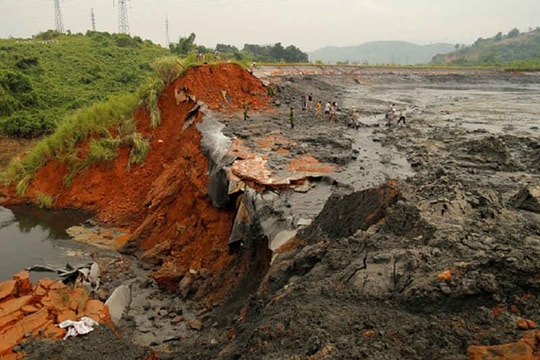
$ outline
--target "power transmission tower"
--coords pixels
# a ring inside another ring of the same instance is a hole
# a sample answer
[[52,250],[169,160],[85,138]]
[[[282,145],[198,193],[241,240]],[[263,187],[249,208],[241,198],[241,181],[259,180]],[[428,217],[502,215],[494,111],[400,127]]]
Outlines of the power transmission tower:
[[166,48],[169,48],[170,43],[169,28],[169,24],[168,17],[166,14]]
[[91,8],[91,17],[92,29],[95,33],[96,30],[95,19],[94,9],[92,8]]
[[127,2],[130,0],[118,0],[118,6],[119,8],[118,13],[119,29],[119,33],[129,34],[129,26],[128,19],[127,6]]
[[59,0],[54,0],[55,12],[55,19],[56,31],[60,33],[64,33],[64,29],[62,17]]

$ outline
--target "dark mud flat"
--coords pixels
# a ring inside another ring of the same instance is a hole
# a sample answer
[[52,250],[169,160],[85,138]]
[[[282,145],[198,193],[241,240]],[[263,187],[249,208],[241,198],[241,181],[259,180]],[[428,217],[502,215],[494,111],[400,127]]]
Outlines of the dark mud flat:
[[[242,294],[216,307],[182,301],[177,296],[159,292],[136,266],[122,273],[123,281],[130,283],[135,296],[128,316],[118,329],[124,336],[119,339],[106,329],[82,338],[50,345],[38,344],[30,358],[70,358],[80,344],[78,355],[101,354],[103,359],[149,358],[170,359],[461,359],[474,358],[474,345],[486,346],[513,343],[531,335],[520,320],[540,321],[540,112],[540,77],[536,74],[509,74],[490,71],[450,72],[424,70],[361,69],[345,74],[308,74],[301,69],[290,68],[285,75],[264,67],[254,73],[272,83],[280,103],[275,113],[251,114],[250,122],[229,121],[223,133],[255,141],[272,130],[299,144],[290,150],[308,153],[323,162],[338,165],[340,169],[323,180],[333,193],[320,205],[310,224],[300,229],[295,242],[276,252],[270,267],[256,292]],[[301,94],[314,94],[314,100],[337,101],[341,108],[337,124],[329,124],[324,118],[316,119],[313,109],[301,110]],[[383,127],[383,114],[393,102],[407,117],[407,127]],[[347,127],[353,105],[359,109],[364,126],[356,130]],[[289,106],[296,108],[295,129],[288,129]],[[538,356],[538,341],[524,350],[525,356]]]

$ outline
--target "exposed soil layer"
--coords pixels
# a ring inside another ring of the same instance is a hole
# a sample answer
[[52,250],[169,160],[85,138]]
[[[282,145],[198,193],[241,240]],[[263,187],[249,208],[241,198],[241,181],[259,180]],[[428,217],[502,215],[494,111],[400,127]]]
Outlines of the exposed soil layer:
[[[130,284],[135,298],[120,330],[124,341],[133,341],[132,358],[271,359],[538,359],[540,355],[540,218],[540,138],[538,125],[540,78],[537,74],[513,74],[485,71],[295,67],[257,68],[254,74],[272,85],[273,99],[259,80],[231,64],[198,67],[168,86],[160,101],[163,124],[151,132],[145,109],[135,114],[145,136],[153,138],[148,162],[126,174],[126,153],[111,167],[94,166],[73,182],[79,192],[57,188],[58,202],[96,210],[100,220],[133,228],[133,233],[124,250],[136,255],[157,281],[144,279],[144,271],[136,267],[122,273],[121,279]],[[204,120],[202,112],[187,121],[186,117],[195,104],[193,99],[207,102],[207,117],[224,123],[223,133],[234,140],[223,164],[229,180],[226,207],[215,209],[207,194],[210,164],[199,144],[202,136],[194,125]],[[315,113],[313,104],[318,100],[339,102],[337,124]],[[383,115],[393,103],[408,117],[406,126],[383,127]],[[32,186],[33,191],[47,189],[45,182],[56,182],[63,169],[50,163]],[[107,349],[108,359],[122,359],[110,349],[125,346],[116,341],[107,346],[105,331],[83,340]],[[85,199],[84,183],[92,183],[99,195],[95,200]],[[351,129],[352,106],[359,110],[362,127]],[[313,93],[314,102],[301,111],[301,95]],[[244,100],[250,103],[249,121],[241,120]],[[54,351],[73,355],[71,346],[54,345]],[[289,127],[290,106],[295,110],[295,129]],[[34,350],[48,358],[46,345]],[[271,110],[266,107],[271,99],[277,105]],[[270,254],[269,243],[280,244]]]

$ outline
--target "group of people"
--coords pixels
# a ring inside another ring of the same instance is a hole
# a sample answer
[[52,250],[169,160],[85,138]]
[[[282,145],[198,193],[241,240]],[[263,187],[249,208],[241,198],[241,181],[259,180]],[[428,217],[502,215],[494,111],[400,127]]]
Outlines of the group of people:
[[395,123],[397,118],[397,125],[401,125],[406,126],[406,118],[402,110],[399,111],[399,115],[398,116],[398,111],[396,108],[395,104],[392,104],[390,108],[385,114],[385,127],[391,127],[393,123]]
[[[338,107],[337,102],[333,101],[332,103],[328,102],[325,103],[324,108],[324,117],[328,118],[330,122],[334,122],[334,124],[337,120],[337,115]],[[319,100],[316,105],[315,110],[316,108],[316,118],[322,117],[321,116],[321,114],[323,110],[322,102]]]
[[[332,103],[330,102],[325,103],[324,108],[324,113],[323,108],[322,102],[320,99],[315,106],[316,118],[320,118],[323,113],[326,118],[328,118],[330,122],[337,122],[337,115],[338,107],[337,102],[333,101]],[[312,104],[313,102],[313,93],[301,95],[301,106],[302,110],[308,110],[313,108]]]
[[[198,50],[197,51],[197,61],[200,62],[205,63],[207,62],[206,55],[200,49]],[[217,49],[216,48],[214,52],[213,59],[215,61],[220,61],[220,51]]]
[[[315,111],[316,113],[315,118],[320,118],[323,113],[330,123],[334,123],[337,122],[337,117],[338,107],[337,102],[326,102],[323,109],[322,101],[320,99],[315,106]],[[406,119],[403,109],[397,110],[395,104],[392,104],[388,111],[385,112],[385,127],[391,127],[394,122],[398,125],[406,126]],[[355,106],[352,106],[351,117],[347,125],[357,129],[364,125],[360,120],[360,114],[358,110]],[[313,94],[303,95],[301,99],[302,103],[302,110],[310,109],[313,99]],[[294,128],[295,112],[294,107],[291,105],[289,113],[289,121],[291,129]],[[244,121],[249,119],[248,111],[249,107],[247,102],[243,101],[243,117]]]

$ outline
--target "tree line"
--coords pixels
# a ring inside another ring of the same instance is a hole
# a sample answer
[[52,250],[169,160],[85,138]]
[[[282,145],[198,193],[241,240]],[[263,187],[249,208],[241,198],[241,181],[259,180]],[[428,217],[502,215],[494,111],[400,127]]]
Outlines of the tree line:
[[208,54],[218,54],[221,60],[251,61],[266,62],[276,62],[295,63],[308,62],[308,57],[307,53],[301,51],[298,47],[291,45],[284,47],[281,42],[270,45],[244,44],[243,48],[239,49],[233,45],[218,43],[214,49],[195,44],[196,34],[192,32],[189,36],[179,38],[177,42],[169,44],[170,51],[174,54],[184,57],[197,53]]

